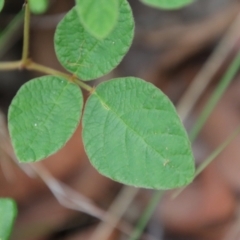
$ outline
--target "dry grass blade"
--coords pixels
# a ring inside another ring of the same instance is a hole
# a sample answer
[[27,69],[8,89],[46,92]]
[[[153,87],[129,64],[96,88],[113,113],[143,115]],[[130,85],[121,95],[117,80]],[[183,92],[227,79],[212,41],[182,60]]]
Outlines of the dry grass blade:
[[44,181],[51,191],[56,198],[64,207],[79,211],[81,211],[90,215],[97,218],[102,219],[104,215],[104,210],[101,209],[94,205],[92,201],[81,194],[75,191],[63,183],[53,177],[47,169],[40,163],[35,163],[37,164],[32,164],[30,165],[31,167],[40,178]]
[[177,105],[178,112],[183,121],[186,119],[196,103],[201,95],[204,91],[217,71],[224,62],[226,58],[237,42],[238,42],[240,35],[239,28],[240,30],[240,13],[239,13],[233,23],[229,30],[225,35],[218,45],[214,51],[195,78]]
[[[130,206],[130,205],[137,194],[139,190],[139,189],[131,187],[125,186],[123,186],[123,188],[115,199],[113,203],[110,207],[108,211],[105,215],[104,218],[104,222],[100,223],[96,230],[93,234],[91,238],[91,240],[104,240],[108,239],[114,229],[118,224],[126,211]],[[115,216],[115,219],[112,219],[112,215]],[[111,221],[111,225],[107,224]]]

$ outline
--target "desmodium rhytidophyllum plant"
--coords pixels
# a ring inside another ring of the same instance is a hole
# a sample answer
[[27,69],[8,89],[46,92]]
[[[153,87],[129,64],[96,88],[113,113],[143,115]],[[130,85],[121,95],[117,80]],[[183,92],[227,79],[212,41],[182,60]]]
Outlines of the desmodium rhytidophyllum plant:
[[[86,152],[93,166],[102,174],[112,179],[122,183],[140,187],[159,189],[169,189],[183,186],[191,182],[194,177],[194,162],[190,144],[185,130],[172,103],[162,92],[153,85],[135,77],[131,77],[112,79],[100,84],[94,89],[84,82],[101,77],[117,66],[129,49],[134,35],[134,22],[131,9],[127,0],[76,0],[76,6],[66,14],[57,27],[54,39],[55,50],[59,61],[70,74],[66,74],[36,63],[28,57],[29,40],[30,8],[35,14],[47,10],[48,0],[30,0],[25,2],[24,37],[22,58],[18,61],[0,63],[0,70],[25,69],[39,71],[48,75],[30,81],[22,86],[13,100],[9,109],[8,120],[9,130],[15,153],[20,162],[27,163],[41,160],[54,153],[64,146],[76,129],[82,117],[83,132],[82,137]],[[16,207],[12,199],[0,199],[0,240],[8,239],[11,228],[16,215]],[[145,4],[166,9],[180,8],[193,0],[141,0]],[[83,99],[81,88],[87,90],[90,95],[83,110]],[[0,11],[3,7],[4,1],[0,0]]]
[[[119,182],[139,187],[159,189],[170,189],[186,185],[193,180],[195,171],[194,162],[189,139],[172,103],[160,90],[153,85],[135,77],[129,77],[112,79],[93,88],[84,82],[101,77],[117,66],[129,49],[134,35],[134,22],[131,9],[127,0],[76,0],[76,6],[70,10],[58,25],[55,33],[54,42],[57,58],[69,74],[63,73],[34,62],[28,57],[29,39],[30,11],[37,13],[46,10],[48,1],[44,0],[30,0],[25,2],[25,12],[23,54],[21,60],[13,62],[4,62],[0,64],[0,70],[23,69],[39,71],[49,75],[31,80],[22,86],[14,98],[9,109],[8,120],[9,130],[14,150],[20,162],[27,163],[39,161],[54,153],[64,146],[76,129],[82,119],[83,131],[82,136],[85,149],[92,164],[99,172],[108,177]],[[0,222],[2,221],[1,217],[8,213],[2,213],[2,206],[9,212],[8,226],[5,230],[6,235],[0,235],[0,239],[7,239],[16,213],[14,204],[8,199],[3,199],[0,203]],[[141,0],[146,4],[164,9],[181,7],[193,1],[191,0],[177,0],[173,1],[159,0]],[[81,88],[87,90],[90,95],[83,110],[83,99]],[[3,5],[3,0],[0,0],[0,10]],[[9,205],[10,211],[5,208],[5,204]]]
[[[117,66],[130,47],[134,33],[134,22],[130,6],[126,0],[99,1],[77,0],[74,8],[68,12],[58,25],[55,33],[54,42],[56,54],[60,62],[72,75],[63,74],[47,71],[28,59],[27,53],[23,51],[23,59],[20,66],[30,69],[34,69],[53,74],[31,80],[22,86],[11,103],[8,116],[10,134],[15,152],[20,162],[33,162],[41,160],[62,148],[75,131],[81,119],[83,103],[82,93],[79,86],[91,93],[85,105],[82,118],[83,131],[82,136],[85,149],[90,161],[97,170],[104,175],[122,183],[140,187],[160,189],[167,189],[179,187],[190,183],[194,176],[194,161],[189,141],[185,130],[171,102],[161,91],[151,84],[134,77],[112,79],[93,88],[83,82],[95,79],[107,73]],[[25,22],[29,17],[26,12]],[[27,35],[28,29],[24,29]],[[112,20],[109,22],[107,16]],[[158,1],[148,1],[152,3]]]

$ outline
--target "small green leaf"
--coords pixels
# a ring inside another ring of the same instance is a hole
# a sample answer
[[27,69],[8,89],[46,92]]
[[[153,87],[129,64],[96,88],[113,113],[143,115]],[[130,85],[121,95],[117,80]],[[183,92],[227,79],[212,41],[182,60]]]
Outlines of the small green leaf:
[[1,12],[4,6],[4,0],[0,0],[0,10]]
[[40,160],[54,153],[65,145],[76,129],[80,121],[83,99],[82,94],[78,86],[60,77],[52,76],[44,76],[30,81],[21,87],[11,104],[8,116],[9,126],[9,130],[15,152],[20,162],[32,162]]
[[28,0],[30,9],[32,13],[37,14],[41,14],[47,11],[49,3],[49,1],[47,0]]
[[5,198],[1,198],[0,201],[0,240],[8,240],[10,236],[13,225],[17,214],[17,207],[15,201],[14,201],[11,199]]
[[164,9],[177,9],[185,6],[188,5],[194,1],[195,0],[139,0],[141,1],[145,4],[154,7]]
[[130,47],[133,37],[134,23],[130,6],[126,0],[119,0],[119,15],[117,24],[113,30],[103,41],[95,38],[85,30],[79,19],[76,8],[67,13],[63,20],[58,25],[55,35],[55,48],[57,56],[61,64],[69,71],[75,74],[80,78],[85,81],[94,79],[104,75],[109,72],[118,65]]
[[87,31],[95,37],[101,39],[105,38],[113,29],[117,22],[118,16],[118,0],[76,0],[76,8],[81,22]]
[[108,177],[119,182],[139,187],[162,189],[169,189],[179,187],[187,184],[192,181],[194,174],[194,162],[189,141],[184,128],[171,102],[161,91],[151,84],[136,78],[130,77],[116,79],[100,84],[88,99],[85,108],[83,118],[83,140],[86,152],[91,162],[99,172]]

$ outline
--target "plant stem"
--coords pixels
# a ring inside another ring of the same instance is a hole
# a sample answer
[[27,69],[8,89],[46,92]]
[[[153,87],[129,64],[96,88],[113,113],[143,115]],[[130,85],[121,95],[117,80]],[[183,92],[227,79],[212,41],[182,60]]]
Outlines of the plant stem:
[[82,88],[91,93],[92,91],[93,93],[94,88],[93,88],[87,84],[86,84],[76,77],[76,76],[65,73],[62,72],[45,66],[34,62],[29,59],[28,58],[25,62],[25,64],[23,64],[22,60],[18,61],[6,62],[0,62],[0,71],[16,70],[23,69],[32,70],[40,72],[51,75],[59,76],[64,78],[78,85]]
[[14,61],[10,62],[1,62],[0,65],[0,71],[16,70],[21,69],[22,63],[21,61]]
[[30,23],[30,11],[28,2],[26,0],[25,4],[25,8],[24,23],[23,41],[23,45],[22,60],[23,66],[28,61],[29,45],[29,39]]
[[59,71],[42,65],[31,61],[30,61],[26,64],[25,68],[29,70],[33,70],[47,74],[52,75],[60,76],[66,78],[66,80],[67,78],[68,80],[70,75],[64,73]]
[[33,70],[47,74],[58,76],[65,78],[68,80],[73,82],[80,86],[82,88],[90,92],[94,91],[92,90],[94,89],[90,86],[79,80],[76,76],[67,74],[57,70],[44,66],[40,64],[35,63],[29,60],[30,61],[26,64],[25,68],[29,70]]
[[74,76],[72,77],[72,81],[78,85],[82,88],[91,93],[95,92],[94,91],[94,88],[90,86],[87,84],[86,84]]
[[136,226],[129,239],[130,240],[138,240],[142,234],[143,231],[145,227],[150,219],[156,208],[159,203],[160,200],[163,195],[164,191],[155,191],[152,196],[150,201],[148,205],[141,216],[141,217],[138,222]]
[[194,141],[200,131],[204,125],[214,108],[217,104],[219,100],[229,85],[232,80],[233,80],[239,69],[240,65],[240,52],[238,52],[228,68],[226,73],[224,75],[208,101],[195,124],[189,134],[190,141]]

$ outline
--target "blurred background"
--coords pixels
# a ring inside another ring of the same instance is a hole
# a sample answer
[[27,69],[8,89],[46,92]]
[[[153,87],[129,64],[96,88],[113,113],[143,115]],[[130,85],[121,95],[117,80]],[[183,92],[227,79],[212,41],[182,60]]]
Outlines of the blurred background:
[[[57,153],[39,163],[18,165],[9,141],[6,118],[9,104],[19,88],[25,82],[40,75],[40,73],[23,71],[0,72],[0,197],[12,197],[17,201],[19,212],[10,240],[79,240],[83,239],[100,240],[127,240],[151,198],[153,191],[123,186],[100,175],[90,164],[84,151],[81,137],[81,125],[77,130],[66,146]],[[132,7],[136,25],[134,42],[130,50],[119,66],[109,74],[90,83],[96,85],[101,82],[115,77],[136,76],[151,82],[167,94],[176,106],[187,129],[191,129],[198,117],[202,109],[240,49],[240,0],[199,0],[183,9],[171,11],[164,11],[148,7],[135,0],[128,0]],[[172,199],[173,191],[164,192],[140,239],[155,240],[240,240],[240,137],[236,137],[220,155],[176,198]],[[212,112],[198,137],[193,143],[193,148],[197,166],[236,129],[240,121],[240,76],[237,74]],[[33,15],[31,21],[31,32],[30,55],[35,62],[63,71],[54,53],[53,38],[56,26],[68,10],[74,6],[74,0],[52,0],[46,13],[42,15]],[[23,1],[7,0],[0,16],[0,28],[1,32],[12,23],[6,39],[0,34],[0,60],[6,62],[21,59],[23,15],[18,13],[22,10]],[[85,93],[85,99],[89,94]]]

